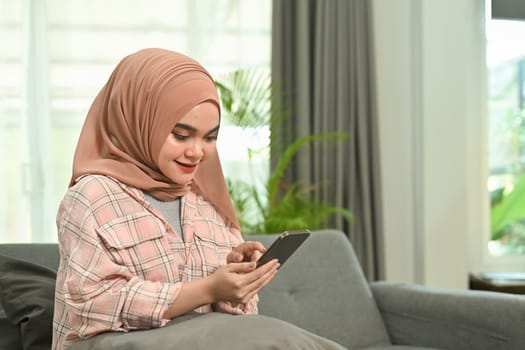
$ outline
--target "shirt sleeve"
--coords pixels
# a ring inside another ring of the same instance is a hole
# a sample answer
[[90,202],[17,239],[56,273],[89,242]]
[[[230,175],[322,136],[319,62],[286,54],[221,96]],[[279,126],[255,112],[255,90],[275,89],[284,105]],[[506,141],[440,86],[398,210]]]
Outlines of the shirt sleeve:
[[254,296],[247,304],[241,305],[241,304],[234,306],[230,302],[226,301],[220,301],[214,304],[213,305],[213,310],[217,312],[228,313],[234,315],[245,315],[256,314],[258,313],[257,306],[257,296]]
[[107,331],[125,331],[133,329],[144,329],[160,327],[169,321],[161,317],[175,299],[180,291],[180,283],[173,283],[140,279],[126,264],[118,263],[96,231],[99,226],[95,219],[89,202],[82,197],[68,196],[64,201],[57,218],[62,261],[57,280],[57,293],[63,293],[64,307],[68,310],[69,327],[82,339]]
[[257,294],[253,296],[248,303],[243,306],[242,310],[242,314],[258,314],[258,296]]

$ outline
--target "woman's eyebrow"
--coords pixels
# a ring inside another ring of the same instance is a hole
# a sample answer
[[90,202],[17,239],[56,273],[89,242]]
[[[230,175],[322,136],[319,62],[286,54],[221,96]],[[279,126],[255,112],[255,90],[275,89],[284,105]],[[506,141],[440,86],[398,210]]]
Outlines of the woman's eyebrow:
[[[182,123],[177,123],[174,128],[178,128],[186,130],[194,133],[198,131],[196,128],[190,125]],[[209,131],[208,130],[207,134],[210,134],[218,131],[220,126],[221,125],[218,125]]]
[[218,132],[219,128],[219,125],[218,125],[212,129],[208,132],[208,134],[212,134],[213,133]]

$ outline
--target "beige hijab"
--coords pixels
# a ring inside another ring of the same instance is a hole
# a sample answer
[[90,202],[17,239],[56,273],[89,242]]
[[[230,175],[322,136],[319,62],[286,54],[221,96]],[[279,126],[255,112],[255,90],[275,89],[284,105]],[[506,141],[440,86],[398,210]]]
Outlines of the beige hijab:
[[[161,173],[157,164],[160,149],[177,122],[193,107],[205,101],[213,102],[220,109],[217,91],[211,76],[198,62],[182,54],[162,49],[145,49],[125,57],[115,68],[108,81],[96,97],[89,111],[79,138],[74,157],[71,187],[79,177],[86,174],[104,174],[150,193],[158,199],[167,201],[183,195],[190,190],[190,186],[175,183]],[[239,227],[226,185],[217,152],[199,165],[191,188],[211,202],[235,227]]]

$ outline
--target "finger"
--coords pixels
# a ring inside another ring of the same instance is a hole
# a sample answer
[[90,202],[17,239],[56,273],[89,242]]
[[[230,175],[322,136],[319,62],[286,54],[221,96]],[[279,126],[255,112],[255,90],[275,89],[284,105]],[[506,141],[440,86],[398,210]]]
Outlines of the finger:
[[246,298],[241,302],[246,303],[248,303],[251,298],[256,294],[263,288],[272,281],[276,274],[277,274],[280,264],[277,263],[274,267],[260,278],[246,287],[247,293]]
[[266,249],[262,243],[258,241],[248,241],[244,242],[247,243],[249,247],[250,247],[254,250],[258,250],[264,252]]
[[[275,258],[265,265],[255,269],[254,271],[240,275],[242,289],[238,295],[239,299],[233,299],[236,301],[244,304],[248,302],[254,294],[255,294],[263,287],[270,282],[273,277],[276,273],[280,265]],[[236,265],[242,265],[241,263]],[[256,264],[254,263],[248,263],[251,264]]]
[[242,262],[244,258],[242,254],[235,250],[234,250],[228,254],[227,259],[227,263],[236,262]]
[[256,261],[260,259],[260,258],[263,254],[263,253],[259,251],[255,251],[252,255],[250,259],[250,261]]
[[247,241],[242,243],[238,246],[235,249],[240,252],[245,256],[250,256],[255,252],[259,252],[263,253],[266,250],[262,243],[257,241]]
[[254,271],[256,268],[256,263],[252,262],[241,262],[237,263],[231,263],[227,265],[229,267],[229,271],[231,272],[240,273],[248,273]]
[[[261,266],[260,266],[253,271],[248,274],[245,275],[245,280],[246,284],[250,284],[256,281],[261,278],[270,271],[275,268],[278,264],[278,263],[277,259],[272,259],[272,260],[265,264]],[[257,263],[251,262],[252,264],[256,264]]]

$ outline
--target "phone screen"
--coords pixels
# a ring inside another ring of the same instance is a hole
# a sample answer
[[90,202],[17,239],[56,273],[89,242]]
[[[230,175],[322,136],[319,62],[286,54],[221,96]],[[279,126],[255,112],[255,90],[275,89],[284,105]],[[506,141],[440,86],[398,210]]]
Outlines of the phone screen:
[[287,231],[281,234],[270,246],[257,262],[257,266],[260,266],[273,259],[277,258],[281,266],[283,265],[286,260],[290,257],[305,240],[309,237],[310,233],[307,229],[302,231]]

